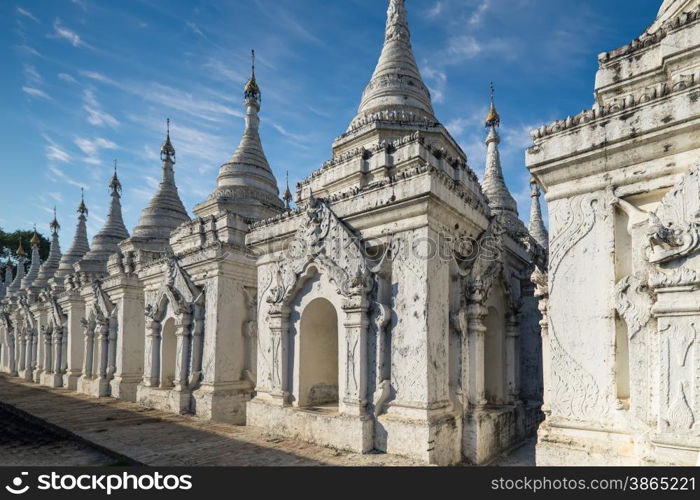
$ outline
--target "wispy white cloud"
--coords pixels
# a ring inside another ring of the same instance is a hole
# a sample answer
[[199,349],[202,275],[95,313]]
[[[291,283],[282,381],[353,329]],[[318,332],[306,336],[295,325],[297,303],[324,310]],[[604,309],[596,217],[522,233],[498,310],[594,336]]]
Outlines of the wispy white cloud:
[[102,161],[99,156],[100,152],[105,149],[109,150],[113,150],[118,148],[117,144],[110,140],[103,138],[88,139],[83,137],[77,137],[74,142],[79,149],[86,155],[82,160],[84,162],[93,165],[97,165],[103,162]]
[[184,113],[208,122],[221,122],[231,117],[243,118],[244,114],[239,110],[211,99],[204,99],[188,92],[155,82],[117,81],[95,71],[79,71],[82,76],[117,88],[122,91],[167,108]]
[[86,11],[87,9],[87,5],[85,1],[86,0],[71,0],[72,3],[76,5],[82,9]]
[[432,6],[425,11],[425,16],[431,19],[435,18],[439,16],[443,13],[445,6],[445,0],[437,0]]
[[42,78],[38,71],[37,71],[36,67],[30,64],[25,64],[23,68],[24,75],[28,83],[33,84],[39,84],[42,82]]
[[274,122],[268,120],[270,125],[279,133],[286,138],[291,140],[297,143],[304,143],[308,142],[308,137],[304,135],[295,133],[288,131],[285,127],[278,123]]
[[469,19],[469,24],[473,26],[477,26],[481,24],[483,20],[485,14],[490,8],[492,4],[492,0],[482,0],[480,4],[478,5]]
[[47,195],[55,201],[59,203],[63,203],[64,202],[64,198],[61,192],[48,192]]
[[55,165],[49,165],[48,167],[50,175],[50,179],[55,182],[61,181],[67,184],[77,187],[83,187],[87,190],[89,186],[85,186],[84,183],[79,182],[72,177],[65,173],[62,169]]
[[76,79],[72,76],[70,74],[64,73],[60,73],[57,75],[60,80],[70,83],[77,83]]
[[30,19],[35,22],[40,23],[39,19],[32,14],[31,12],[24,8],[17,6],[16,9],[17,14],[18,14],[27,18]]
[[80,36],[74,31],[64,26],[59,18],[56,18],[53,25],[54,31],[51,36],[55,38],[63,39],[67,41],[72,45],[76,47],[86,46],[85,42],[83,42]]
[[23,92],[30,96],[47,100],[53,100],[53,98],[43,91],[34,87],[25,86],[21,87]]
[[93,90],[89,89],[86,89],[83,94],[83,108],[87,115],[87,121],[91,124],[96,126],[105,127],[117,128],[120,123],[115,117],[103,110],[101,105],[98,101]]
[[70,161],[70,155],[59,147],[55,145],[48,145],[46,148],[46,159],[66,163]]
[[447,87],[447,74],[444,70],[438,69],[427,64],[420,70],[425,79],[431,93],[433,102],[439,104],[445,101],[445,94]]
[[29,56],[40,57],[41,53],[39,51],[25,43],[22,44],[14,46],[18,53],[22,55]]

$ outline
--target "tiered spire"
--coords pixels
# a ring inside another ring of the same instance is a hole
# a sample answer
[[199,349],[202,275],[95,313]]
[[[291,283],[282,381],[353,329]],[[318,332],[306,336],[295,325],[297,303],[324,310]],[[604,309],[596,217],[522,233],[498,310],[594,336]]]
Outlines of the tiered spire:
[[109,256],[119,251],[118,243],[128,238],[129,234],[124,224],[122,216],[122,211],[120,202],[122,187],[117,174],[117,159],[114,162],[114,173],[108,186],[110,191],[111,201],[110,208],[104,226],[93,238],[91,244],[91,248],[80,261],[79,266],[81,271],[102,273],[106,272],[106,266]]
[[544,248],[548,250],[549,242],[549,236],[542,217],[540,202],[540,189],[535,177],[530,180],[531,186],[531,204],[530,217],[528,229],[533,238]]
[[432,106],[430,93],[422,78],[413,54],[405,4],[405,0],[390,0],[387,15],[384,46],[374,73],[364,92],[357,115],[350,125],[350,130],[365,120],[376,121],[373,116],[386,114],[384,121],[396,121],[422,123],[437,123]]
[[141,213],[138,225],[134,230],[131,241],[139,240],[154,250],[162,250],[168,246],[171,231],[190,219],[178,193],[173,167],[176,163],[176,151],[172,144],[170,136],[170,119],[167,119],[167,125],[166,138],[160,150],[162,165],[162,178],[156,193]]
[[8,290],[10,286],[13,281],[13,271],[11,263],[8,261],[6,264],[5,268],[4,283],[4,287],[6,291]]
[[27,289],[32,287],[39,273],[41,262],[39,252],[40,239],[34,227],[34,232],[30,242],[32,254],[31,255],[31,262],[30,267],[26,275],[23,279],[21,285],[21,289]]
[[17,268],[17,273],[14,279],[11,283],[7,288],[7,295],[14,295],[20,290],[22,282],[25,276],[25,270],[26,254],[23,248],[21,238],[16,253],[18,261]]
[[39,271],[37,278],[34,282],[34,287],[41,287],[45,286],[48,280],[52,278],[58,269],[61,258],[61,253],[58,233],[60,229],[60,225],[57,220],[56,209],[54,206],[54,214],[52,222],[50,224],[52,238],[51,242],[49,255],[47,259],[42,265]]
[[279,192],[276,179],[270,167],[264,152],[259,133],[260,120],[258,114],[261,108],[261,91],[255,77],[255,52],[252,51],[252,66],[251,75],[244,88],[244,96],[246,108],[245,129],[238,147],[228,162],[220,167],[216,188],[207,201],[197,206],[194,211],[198,216],[203,217],[227,210],[249,218],[258,219],[274,215],[283,210],[283,204],[279,197]]
[[70,248],[61,258],[58,269],[55,275],[57,277],[64,277],[74,272],[73,265],[81,259],[90,249],[87,237],[86,222],[88,210],[84,202],[84,193],[81,187],[81,202],[77,210],[78,215],[78,222],[72,244]]
[[291,203],[293,199],[293,197],[289,187],[289,179],[288,170],[286,173],[286,187],[283,198],[285,204],[285,208],[287,211],[291,210]]
[[497,129],[500,125],[500,116],[496,109],[494,98],[494,87],[491,83],[491,101],[490,110],[485,125],[489,132],[486,140],[487,150],[486,165],[484,177],[482,183],[482,189],[488,200],[491,210],[495,213],[508,213],[514,215],[517,219],[517,204],[506,186],[503,175],[498,146],[500,142],[500,138]]

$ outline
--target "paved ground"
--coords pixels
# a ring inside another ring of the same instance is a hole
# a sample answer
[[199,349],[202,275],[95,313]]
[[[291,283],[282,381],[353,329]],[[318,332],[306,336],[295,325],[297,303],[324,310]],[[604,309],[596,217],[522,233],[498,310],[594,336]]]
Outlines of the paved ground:
[[0,406],[0,466],[58,466],[68,464],[79,466],[92,466],[113,465],[120,464],[119,460],[109,456],[87,445],[80,443],[68,436],[63,435],[37,423],[32,419],[28,419],[7,408]]
[[[259,429],[211,422],[143,408],[136,404],[110,398],[96,399],[63,389],[49,389],[0,374],[0,402],[40,419],[32,423],[7,412],[0,412],[0,465],[106,465],[131,461],[154,466],[210,465],[233,466],[403,466],[424,465],[410,459],[384,454],[363,455],[270,436]],[[506,458],[498,460],[494,465],[531,465],[533,444],[529,443]],[[42,421],[62,429],[83,442],[78,442],[56,434],[40,425]],[[5,433],[6,421],[10,430]]]

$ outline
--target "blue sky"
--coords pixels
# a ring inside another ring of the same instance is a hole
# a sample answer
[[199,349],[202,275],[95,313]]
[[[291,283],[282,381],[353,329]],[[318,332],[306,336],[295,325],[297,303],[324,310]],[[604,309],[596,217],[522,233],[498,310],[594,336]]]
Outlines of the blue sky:
[[[263,93],[261,134],[268,158],[282,189],[286,170],[294,184],[330,158],[332,140],[344,131],[354,115],[382,47],[386,0],[0,0],[0,93],[0,160],[2,164],[0,227],[6,230],[37,228],[47,233],[53,205],[57,205],[64,250],[72,236],[81,185],[85,187],[90,237],[102,226],[108,205],[107,189],[114,158],[118,159],[126,224],[130,231],[156,187],[160,173],[158,152],[164,137],[166,116],[172,118],[171,136],[178,155],[176,177],[182,198],[189,211],[213,190],[218,168],[236,149],[243,127],[242,87],[249,73],[251,47],[258,55],[257,77]],[[632,41],[653,21],[661,0],[409,0],[407,4],[415,54],[424,78],[432,93],[436,113],[468,154],[470,165],[481,177],[485,153],[483,120],[487,112],[489,80],[496,83],[498,108],[502,116],[502,154],[507,182],[516,196],[523,219],[529,211],[528,176],[523,164],[529,129],[590,107],[598,54]]]

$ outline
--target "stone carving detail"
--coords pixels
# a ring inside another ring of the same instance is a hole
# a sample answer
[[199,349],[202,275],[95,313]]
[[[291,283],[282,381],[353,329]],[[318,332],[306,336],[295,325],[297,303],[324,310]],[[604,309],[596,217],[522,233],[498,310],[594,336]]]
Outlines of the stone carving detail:
[[595,196],[587,195],[575,198],[571,200],[570,209],[566,215],[566,219],[553,238],[550,247],[550,260],[551,288],[554,288],[555,282],[558,275],[558,270],[565,256],[586,236],[590,233],[596,221],[596,215],[595,208],[599,201]]
[[682,179],[670,192],[665,195],[655,213],[650,214],[648,236],[650,247],[648,251],[648,258],[651,263],[662,263],[681,258],[697,251],[700,244],[700,165],[696,165],[687,172]]
[[266,300],[271,304],[279,304],[288,299],[300,276],[311,263],[322,266],[329,278],[335,285],[339,294],[345,297],[352,297],[366,292],[371,289],[373,278],[363,254],[359,239],[339,219],[325,201],[311,197],[306,212],[307,218],[298,230],[295,237],[286,252],[284,264],[278,263],[275,279],[276,283],[271,289]]
[[164,312],[162,309],[165,305],[164,299],[165,297],[176,315],[191,313],[194,303],[199,300],[203,300],[204,295],[201,289],[195,285],[181,267],[176,257],[173,256],[168,259],[167,264],[168,268],[167,275],[153,301],[148,304],[145,312],[146,316],[152,319],[157,319],[161,317]]
[[630,339],[634,338],[637,334],[649,321],[651,317],[651,309],[653,305],[653,299],[647,291],[647,285],[639,276],[626,276],[615,286],[615,306],[619,314],[626,322],[628,329],[628,334]]
[[679,382],[679,386],[676,398],[670,407],[667,413],[667,422],[670,427],[681,430],[687,430],[692,428],[695,421],[695,417],[689,404],[685,392],[685,382]]
[[675,346],[676,354],[676,358],[678,365],[682,367],[686,366],[687,359],[690,349],[694,343],[697,332],[695,328],[695,323],[691,321],[690,327],[693,331],[687,330],[683,333],[675,325],[671,338],[671,345]]
[[[552,379],[552,389],[551,406],[554,414],[573,418],[581,418],[588,416],[599,418],[605,416],[609,410],[608,405],[602,404],[600,388],[595,378],[565,349],[560,340],[553,322],[549,328],[552,365],[551,375]],[[592,230],[596,222],[596,208],[601,201],[597,195],[583,195],[572,199],[564,220],[553,239],[550,248],[549,293],[554,289],[561,265],[565,258]],[[536,276],[542,282],[542,277]]]
[[654,288],[669,287],[696,284],[700,283],[700,277],[695,270],[684,267],[675,269],[668,273],[665,273],[653,271],[649,273],[649,287]]
[[471,298],[472,302],[483,303],[487,300],[491,288],[498,278],[502,278],[505,290],[510,291],[508,280],[505,275],[505,269],[503,261],[503,254],[501,250],[504,246],[503,236],[506,232],[506,227],[503,220],[500,216],[494,216],[488,228],[480,238],[479,245],[480,250],[466,277],[467,296]]

